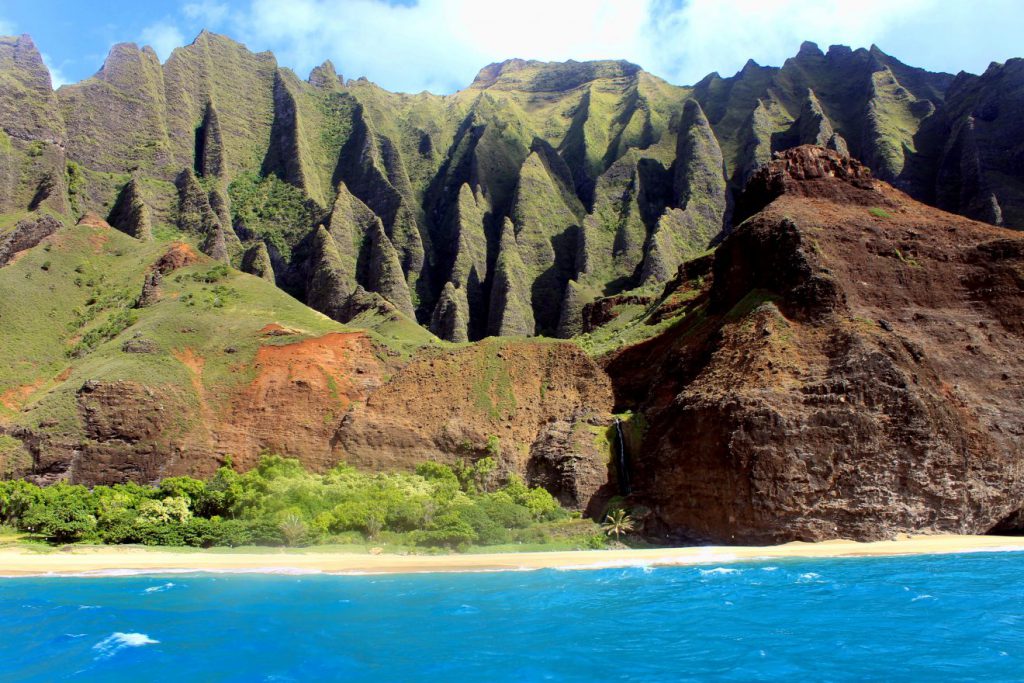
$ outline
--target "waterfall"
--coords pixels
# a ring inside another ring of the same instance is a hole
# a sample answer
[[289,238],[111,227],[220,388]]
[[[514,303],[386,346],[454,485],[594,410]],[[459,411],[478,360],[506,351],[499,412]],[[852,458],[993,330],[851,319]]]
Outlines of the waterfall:
[[617,476],[620,495],[629,495],[631,492],[631,487],[625,447],[621,422],[618,417],[614,417],[615,425],[618,438],[618,448],[616,464]]

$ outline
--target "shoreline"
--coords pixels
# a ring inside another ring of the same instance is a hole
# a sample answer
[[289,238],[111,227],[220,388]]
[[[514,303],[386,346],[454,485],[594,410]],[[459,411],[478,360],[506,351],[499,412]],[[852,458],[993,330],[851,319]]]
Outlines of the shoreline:
[[135,548],[103,548],[39,554],[20,548],[0,549],[0,578],[56,576],[113,576],[175,573],[366,574],[525,571],[545,569],[578,570],[629,567],[684,566],[795,558],[802,559],[947,554],[978,552],[1024,551],[1024,537],[932,535],[903,537],[896,540],[865,542],[834,540],[815,543],[795,542],[772,546],[699,546],[670,548],[429,555],[401,555],[328,552],[290,552],[282,550],[248,553],[181,552]]

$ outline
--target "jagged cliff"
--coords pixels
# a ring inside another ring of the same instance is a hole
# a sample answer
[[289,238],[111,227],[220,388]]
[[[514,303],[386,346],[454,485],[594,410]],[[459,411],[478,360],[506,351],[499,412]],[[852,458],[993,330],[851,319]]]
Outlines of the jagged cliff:
[[605,365],[615,384],[618,406],[637,412],[632,473],[635,499],[647,507],[649,531],[694,540],[756,543],[848,537],[873,540],[908,531],[974,533],[1019,530],[1024,494],[1024,410],[1020,348],[1024,337],[1024,235],[927,208],[872,177],[867,168],[821,147],[798,147],[783,154],[755,173],[739,204],[748,219],[722,242],[709,265],[682,271],[666,292],[666,302],[683,294],[685,302],[679,322],[657,336],[609,356]]
[[[7,213],[45,207],[72,216],[92,209],[132,236],[176,228],[195,237],[204,252],[236,266],[254,267],[291,293],[341,321],[354,310],[344,302],[361,286],[449,341],[473,340],[498,331],[568,337],[579,332],[582,307],[599,297],[666,282],[684,261],[706,250],[732,226],[732,203],[746,180],[773,152],[800,144],[819,144],[862,160],[879,177],[925,202],[995,224],[1023,227],[1017,108],[1024,73],[1018,60],[991,67],[983,76],[936,74],[907,66],[880,51],[831,47],[826,54],[809,42],[779,69],[749,63],[732,78],[712,74],[692,87],[675,87],[626,62],[547,63],[517,60],[490,65],[463,91],[447,96],[391,94],[364,80],[346,81],[326,62],[302,80],[267,53],[254,54],[237,42],[205,31],[161,65],[152,49],[116,44],[94,78],[51,91],[48,73],[29,37],[4,38],[0,46],[0,96],[6,145],[0,146],[0,185]],[[311,248],[321,224],[337,240],[341,265],[328,250]],[[514,239],[504,239],[506,219],[512,222]],[[512,286],[508,267],[522,262]],[[322,276],[337,269],[341,279]]]
[[[1024,228],[1020,120],[1024,61],[993,65],[983,76],[934,74],[909,67],[879,51],[806,45],[779,69],[749,63],[734,77],[709,76],[691,88],[671,85],[626,62],[547,63],[513,60],[485,67],[468,88],[450,96],[391,94],[364,80],[345,81],[327,61],[305,79],[227,38],[205,32],[161,64],[151,49],[117,44],[95,77],[55,91],[31,38],[0,38],[0,355],[0,475],[104,483],[209,473],[228,455],[245,468],[267,449],[324,470],[342,459],[369,468],[408,468],[422,461],[496,456],[502,472],[548,487],[566,504],[597,514],[628,474],[635,513],[650,534],[727,541],[886,535],[897,531],[1018,529],[1023,516],[1019,348],[1024,307],[1019,234],[993,225]],[[613,410],[623,420],[628,472],[617,465]]]

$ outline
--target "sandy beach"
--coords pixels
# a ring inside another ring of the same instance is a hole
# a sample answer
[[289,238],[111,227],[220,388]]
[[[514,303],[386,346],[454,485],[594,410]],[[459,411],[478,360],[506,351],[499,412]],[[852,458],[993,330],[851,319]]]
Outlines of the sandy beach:
[[136,548],[84,548],[66,552],[39,553],[20,548],[0,549],[0,576],[67,574],[151,573],[192,571],[274,573],[297,572],[352,573],[398,573],[532,570],[547,568],[570,569],[593,569],[624,566],[673,566],[789,558],[824,558],[1024,550],[1024,537],[933,535],[865,543],[841,540],[813,543],[796,542],[773,546],[712,546],[626,550],[569,551],[477,554],[413,555],[271,551],[250,553],[182,552]]

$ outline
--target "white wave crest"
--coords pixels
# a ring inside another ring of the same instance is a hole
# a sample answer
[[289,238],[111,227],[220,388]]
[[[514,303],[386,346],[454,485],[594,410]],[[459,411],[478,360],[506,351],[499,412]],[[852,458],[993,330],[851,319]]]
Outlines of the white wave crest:
[[740,570],[734,568],[719,567],[711,569],[700,569],[699,571],[702,576],[724,575],[740,573]]
[[118,652],[127,647],[139,647],[152,644],[156,644],[160,642],[151,638],[146,634],[116,632],[94,645],[92,648],[98,652],[97,658],[108,658],[113,656]]
[[163,592],[170,589],[175,587],[176,584],[169,582],[158,586],[155,586],[144,589],[144,593],[154,593]]

